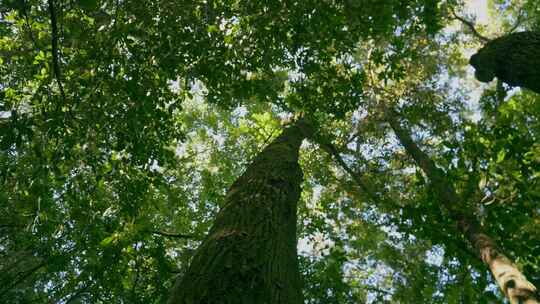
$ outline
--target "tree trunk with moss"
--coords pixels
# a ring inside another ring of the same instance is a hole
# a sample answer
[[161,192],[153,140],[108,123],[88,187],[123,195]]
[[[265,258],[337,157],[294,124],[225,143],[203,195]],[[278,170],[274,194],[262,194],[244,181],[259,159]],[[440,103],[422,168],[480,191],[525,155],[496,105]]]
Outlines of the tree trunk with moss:
[[296,224],[297,220],[297,204],[301,191],[300,187],[303,177],[298,162],[299,147],[304,138],[303,123],[299,122],[287,129],[258,155],[242,176],[235,181],[227,193],[225,202],[206,238],[198,248],[185,274],[177,280],[169,300],[168,304],[231,304],[235,303],[298,304],[303,303],[297,254]]
[[495,77],[504,82],[512,86],[520,86],[534,91],[540,94],[540,32],[535,32],[529,31],[509,34],[490,41],[474,55],[470,58],[470,63],[475,69],[475,76],[479,81],[488,82]]
[[504,255],[490,236],[486,234],[477,219],[469,215],[459,208],[459,198],[452,184],[446,179],[443,171],[439,169],[424,151],[422,151],[412,139],[408,131],[403,128],[397,120],[394,113],[390,113],[386,116],[397,137],[407,152],[415,161],[428,177],[433,187],[443,206],[448,212],[451,218],[458,223],[458,227],[475,250],[477,255],[490,270],[497,283],[511,304],[538,304],[539,302],[536,292],[536,287],[530,282],[526,278],[512,261]]

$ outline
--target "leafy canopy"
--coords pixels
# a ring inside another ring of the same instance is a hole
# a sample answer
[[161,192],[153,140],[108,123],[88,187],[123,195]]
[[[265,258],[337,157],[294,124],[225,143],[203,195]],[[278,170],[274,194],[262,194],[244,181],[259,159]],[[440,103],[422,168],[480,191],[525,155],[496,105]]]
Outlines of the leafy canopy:
[[[463,6],[455,1],[371,1],[130,1],[68,1],[5,1],[0,9],[0,284],[0,301],[16,303],[163,303],[175,276],[182,273],[221,205],[226,190],[259,150],[280,132],[282,121],[297,113],[315,118],[322,134],[337,148],[346,165],[359,174],[377,196],[369,197],[342,168],[314,142],[304,145],[301,162],[306,176],[299,214],[299,244],[307,303],[486,303],[503,299],[485,268],[474,257],[433,194],[425,177],[404,152],[382,119],[381,106],[397,107],[415,138],[444,171],[463,199],[456,203],[477,217],[538,287],[540,282],[539,186],[540,150],[536,139],[540,136],[538,96],[526,91],[515,92],[503,100],[488,86],[479,102],[469,101],[477,91],[468,73],[466,51],[478,46],[476,39],[455,25],[450,8],[461,14]],[[523,29],[538,29],[538,2],[532,1],[490,1],[490,8],[503,12],[493,24],[500,24],[497,34],[510,30],[517,19]],[[57,21],[51,23],[51,7]]]

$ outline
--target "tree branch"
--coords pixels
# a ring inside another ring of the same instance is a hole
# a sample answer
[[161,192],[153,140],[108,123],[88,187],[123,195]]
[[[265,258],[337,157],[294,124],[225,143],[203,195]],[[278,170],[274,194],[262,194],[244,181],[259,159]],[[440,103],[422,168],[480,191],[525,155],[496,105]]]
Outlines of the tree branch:
[[31,27],[29,18],[28,13],[26,9],[26,5],[27,5],[25,1],[23,1],[22,10],[23,15],[25,20],[25,25],[28,31],[29,35],[30,38],[36,49],[37,51],[38,47],[37,42],[33,34],[32,28]]
[[53,0],[48,0],[48,6],[50,15],[51,23],[51,31],[52,56],[52,60],[54,75],[59,87],[60,93],[65,103],[66,99],[61,78],[61,72],[59,64],[58,53],[58,35],[57,22],[54,5]]
[[368,291],[382,294],[392,296],[393,294],[392,292],[381,289],[374,286],[364,286],[363,288]]
[[518,29],[522,24],[529,21],[534,18],[526,18],[523,8],[521,8],[518,13],[518,15],[514,24],[510,30],[509,29],[508,33],[512,33]]
[[453,18],[458,20],[470,29],[473,35],[484,43],[491,41],[492,40],[483,35],[479,33],[472,22],[456,14],[456,13],[452,7],[451,13],[455,17]]
[[147,231],[153,234],[162,236],[166,237],[184,239],[190,239],[194,238],[194,235],[188,234],[180,234],[170,233],[161,231],[157,231],[151,230],[153,231]]
[[92,283],[90,283],[81,288],[71,295],[71,297],[66,300],[65,303],[68,304],[74,301],[75,300],[79,299],[82,294],[86,293],[88,289],[92,286]]
[[379,195],[363,180],[361,175],[348,166],[344,160],[341,156],[336,147],[330,142],[320,136],[312,136],[311,138],[320,145],[321,148],[332,156],[335,160],[350,176],[356,184],[367,196],[371,201],[375,203],[379,206],[386,204],[395,208],[400,208],[401,206],[395,202]]

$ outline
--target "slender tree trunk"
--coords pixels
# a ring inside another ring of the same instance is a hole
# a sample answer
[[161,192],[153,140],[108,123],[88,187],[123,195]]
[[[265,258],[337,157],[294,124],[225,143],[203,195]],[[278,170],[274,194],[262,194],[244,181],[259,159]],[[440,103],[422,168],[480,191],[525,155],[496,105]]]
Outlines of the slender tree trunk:
[[388,121],[402,145],[428,177],[443,206],[457,223],[458,227],[475,249],[479,257],[490,270],[501,289],[512,304],[539,304],[536,294],[536,287],[530,283],[513,262],[502,253],[492,238],[486,234],[477,219],[469,215],[460,209],[458,196],[452,184],[447,180],[443,171],[437,167],[425,152],[420,149],[412,139],[408,131],[401,127],[394,113],[388,112],[387,117]]
[[295,304],[303,303],[296,248],[297,244],[296,232],[297,206],[301,190],[302,172],[298,164],[298,155],[299,147],[305,136],[303,130],[306,124],[301,121],[288,128],[258,155],[242,176],[237,179],[227,193],[226,200],[206,238],[197,250],[186,273],[176,281],[168,304],[234,304],[238,303]]

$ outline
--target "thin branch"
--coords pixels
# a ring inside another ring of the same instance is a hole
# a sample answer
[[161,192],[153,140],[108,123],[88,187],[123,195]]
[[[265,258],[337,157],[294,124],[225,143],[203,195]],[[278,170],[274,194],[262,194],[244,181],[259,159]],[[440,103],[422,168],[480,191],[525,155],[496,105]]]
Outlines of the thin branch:
[[363,288],[370,292],[373,292],[387,295],[392,296],[393,296],[393,293],[389,291],[378,288],[374,286],[364,286]]
[[29,18],[28,13],[26,9],[26,2],[24,1],[23,0],[22,11],[25,21],[25,25],[28,31],[30,39],[34,45],[34,46],[37,51],[38,47],[37,42],[33,34],[32,28],[31,27]]
[[81,288],[73,294],[71,294],[73,295],[64,302],[67,304],[68,304],[79,298],[82,294],[87,293],[87,290],[91,287],[93,283],[90,283]]
[[472,22],[456,14],[456,13],[453,8],[452,8],[451,12],[455,19],[459,20],[461,22],[469,28],[474,36],[480,40],[484,43],[491,41],[492,40],[483,35],[479,33]]
[[378,205],[387,204],[391,206],[396,208],[400,208],[401,206],[395,202],[383,197],[381,197],[369,187],[366,183],[362,178],[361,174],[357,173],[353,169],[349,167],[339,153],[335,146],[331,143],[323,139],[319,135],[315,140],[320,146],[324,150],[332,156],[335,160],[351,177],[357,185],[367,196],[370,200],[374,202]]
[[186,234],[179,234],[171,233],[160,231],[147,231],[153,234],[162,236],[166,237],[175,238],[186,239],[190,239],[194,238],[194,235]]
[[504,102],[505,97],[506,99],[507,93],[507,92],[503,85],[503,82],[498,78],[497,77],[496,92],[497,101],[500,103]]
[[344,160],[339,153],[334,145],[330,143],[326,143],[321,141],[319,141],[321,148],[330,154],[335,160],[353,179],[358,185],[361,189],[363,191],[367,194],[370,199],[376,200],[376,195],[366,186],[362,180],[360,175],[355,172],[346,164]]
[[346,140],[345,145],[347,145],[351,143],[359,137],[359,132],[356,132],[354,133]]
[[135,276],[131,290],[131,296],[134,302],[135,300],[136,302],[136,288],[138,284],[140,277],[140,266],[139,255],[137,255],[136,260],[136,266],[135,264],[136,271]]
[[173,269],[168,271],[169,273],[178,274],[183,273],[183,271],[178,269]]
[[60,93],[65,103],[66,99],[61,78],[61,72],[59,64],[58,53],[58,36],[57,21],[54,6],[53,0],[48,0],[48,4],[51,22],[51,29],[52,31],[51,36],[53,64],[53,70],[59,87]]
[[534,19],[533,17],[526,17],[526,13],[525,13],[523,8],[520,8],[514,24],[508,32],[508,33],[512,33],[518,29],[521,25]]
[[[257,148],[258,154],[265,148],[270,141],[274,135],[276,131],[276,129],[272,129],[270,133],[262,144]],[[261,133],[265,131],[264,130],[263,128]]]
[[478,172],[477,163],[478,163],[476,157],[474,157],[471,167],[473,171],[470,173],[464,189],[462,193],[461,194],[461,200],[466,201],[470,200],[473,195],[477,192],[478,188],[478,175],[473,172]]

